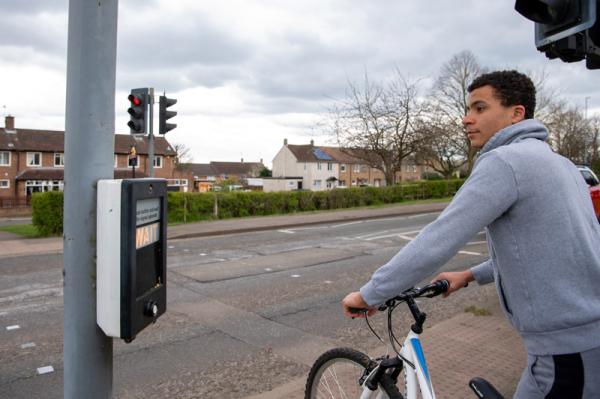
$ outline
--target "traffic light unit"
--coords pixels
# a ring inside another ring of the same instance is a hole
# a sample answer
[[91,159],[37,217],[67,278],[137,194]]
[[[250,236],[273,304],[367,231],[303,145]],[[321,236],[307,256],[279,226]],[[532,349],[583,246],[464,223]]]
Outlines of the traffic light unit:
[[177,111],[168,111],[167,108],[177,103],[177,99],[170,99],[163,95],[159,99],[159,134],[163,135],[177,127],[177,124],[169,123],[165,122],[169,119],[177,115]]
[[126,124],[129,126],[131,134],[146,134],[146,110],[148,102],[149,88],[139,88],[137,89],[132,89],[128,97],[130,102],[130,106],[127,111],[130,116],[130,121]]
[[515,10],[528,19],[535,22],[535,43],[538,50],[544,53],[550,59],[560,58],[563,62],[576,62],[585,59],[587,69],[600,69],[600,25],[597,21],[597,11],[599,0],[516,0]]

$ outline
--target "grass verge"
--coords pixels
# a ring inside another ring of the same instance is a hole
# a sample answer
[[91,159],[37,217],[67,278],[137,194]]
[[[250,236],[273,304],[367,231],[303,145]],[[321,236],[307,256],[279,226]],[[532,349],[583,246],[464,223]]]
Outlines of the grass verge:
[[19,224],[15,225],[0,226],[0,231],[4,231],[12,233],[28,238],[38,238],[43,236],[37,229],[34,225],[30,224]]

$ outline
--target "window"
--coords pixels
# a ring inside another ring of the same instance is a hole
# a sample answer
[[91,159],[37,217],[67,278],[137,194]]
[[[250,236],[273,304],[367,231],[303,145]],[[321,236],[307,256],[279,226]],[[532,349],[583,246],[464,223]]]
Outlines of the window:
[[27,155],[27,166],[38,167],[36,166],[41,166],[41,153],[37,152],[28,152]]
[[62,153],[55,153],[54,156],[54,166],[57,167],[64,167],[64,154]]
[[315,188],[320,188],[321,186],[321,180],[315,180],[314,179],[313,184]]
[[344,180],[339,180],[339,186],[341,187],[345,187],[346,185],[346,181]]
[[167,185],[170,186],[187,186],[188,184],[188,179],[167,179]]
[[360,172],[360,164],[354,164],[353,167],[353,172]]
[[118,166],[118,157],[115,153],[114,158],[114,167],[117,168]]
[[63,191],[64,187],[64,182],[61,180],[29,180],[25,182],[26,193],[28,196],[35,192],[58,191]]
[[6,189],[10,188],[10,181],[8,180],[0,180],[0,189]]
[[322,166],[320,162],[318,162],[317,165],[317,169],[320,170],[322,169]]
[[162,168],[163,166],[163,157],[161,156],[156,156],[154,157],[154,161],[153,163],[155,168]]
[[328,162],[327,165],[327,169],[328,171],[332,171],[333,169],[333,164],[330,162]]
[[[140,163],[140,157],[138,154],[136,158],[132,159],[133,158],[128,158],[128,166],[131,167],[136,166],[134,167],[139,167]],[[135,161],[133,160],[135,159]]]
[[12,154],[8,151],[0,151],[0,166],[10,166],[11,162],[11,158],[10,154]]
[[342,172],[346,172],[346,164],[341,164],[340,167],[340,171]]

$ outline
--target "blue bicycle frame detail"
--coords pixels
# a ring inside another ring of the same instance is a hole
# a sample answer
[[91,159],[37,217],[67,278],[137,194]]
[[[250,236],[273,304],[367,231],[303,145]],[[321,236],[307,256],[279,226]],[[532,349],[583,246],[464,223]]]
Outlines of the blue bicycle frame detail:
[[423,350],[419,338],[411,338],[411,342],[418,361],[421,366],[424,375],[427,381],[430,390],[432,389],[431,382],[426,362]]

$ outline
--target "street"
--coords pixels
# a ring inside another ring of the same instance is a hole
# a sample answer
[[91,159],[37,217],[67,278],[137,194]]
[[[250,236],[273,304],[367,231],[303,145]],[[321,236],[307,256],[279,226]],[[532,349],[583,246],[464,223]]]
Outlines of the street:
[[[416,215],[198,238],[170,240],[168,244],[168,306],[166,314],[145,330],[130,344],[114,340],[114,398],[212,397],[235,398],[256,395],[293,381],[304,379],[312,363],[320,353],[334,346],[352,346],[366,351],[379,345],[361,320],[344,319],[339,302],[348,292],[358,289],[378,266],[386,262],[438,214]],[[0,258],[0,357],[5,360],[0,365],[0,398],[62,398],[62,349],[63,341],[62,254],[44,255]],[[484,308],[496,306],[496,293],[491,285],[479,288],[475,284],[444,300],[440,297],[420,304],[429,316],[426,326],[432,326],[464,311],[469,306]],[[480,232],[443,269],[459,270],[486,260],[487,251],[484,235]],[[409,315],[398,311],[396,316],[401,334],[409,328]],[[375,326],[383,326],[383,318],[375,316]]]

